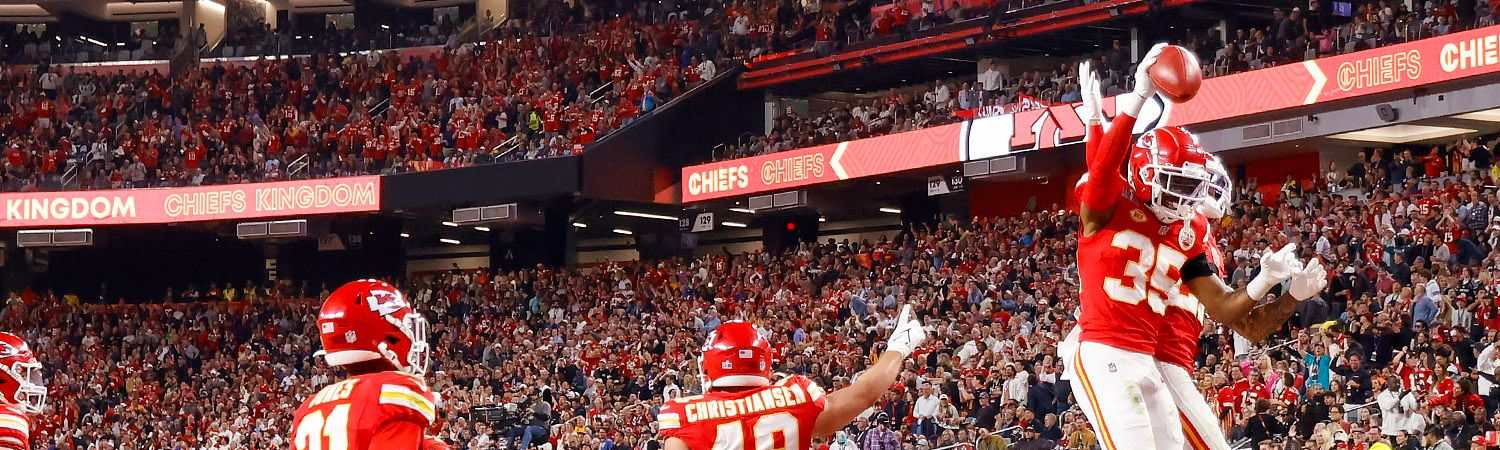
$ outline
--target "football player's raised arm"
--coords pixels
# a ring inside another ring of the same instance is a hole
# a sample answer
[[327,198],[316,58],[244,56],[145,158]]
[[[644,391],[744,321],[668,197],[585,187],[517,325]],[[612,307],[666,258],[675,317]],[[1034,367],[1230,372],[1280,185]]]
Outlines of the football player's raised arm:
[[926,331],[912,313],[909,305],[904,305],[899,315],[894,329],[879,360],[855,380],[851,385],[828,394],[824,398],[824,409],[819,413],[814,426],[813,437],[828,437],[847,425],[866,409],[873,405],[896,381],[905,360],[926,338]]
[[1154,63],[1164,44],[1158,44],[1142,59],[1137,68],[1135,86],[1131,92],[1116,97],[1116,115],[1097,144],[1092,143],[1097,135],[1090,136],[1086,145],[1087,170],[1089,181],[1083,188],[1079,205],[1084,234],[1089,235],[1101,228],[1109,221],[1114,204],[1119,198],[1125,187],[1125,180],[1120,176],[1121,168],[1129,156],[1133,127],[1146,101],[1155,95],[1156,87],[1145,73],[1145,69]]
[[824,409],[819,415],[815,424],[814,437],[819,438],[829,436],[842,429],[873,404],[894,384],[902,368],[906,356],[897,352],[887,351],[882,354],[878,362],[868,369],[853,383],[849,386],[830,393],[824,399]]

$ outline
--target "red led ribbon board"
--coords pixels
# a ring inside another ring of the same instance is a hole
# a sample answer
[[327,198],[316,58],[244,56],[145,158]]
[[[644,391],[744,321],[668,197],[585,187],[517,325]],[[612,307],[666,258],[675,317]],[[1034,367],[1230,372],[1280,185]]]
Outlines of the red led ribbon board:
[[822,145],[759,156],[686,167],[682,169],[682,202],[686,203],[784,190],[820,183],[851,179],[960,162],[961,124],[950,124],[925,129],[835,144]]

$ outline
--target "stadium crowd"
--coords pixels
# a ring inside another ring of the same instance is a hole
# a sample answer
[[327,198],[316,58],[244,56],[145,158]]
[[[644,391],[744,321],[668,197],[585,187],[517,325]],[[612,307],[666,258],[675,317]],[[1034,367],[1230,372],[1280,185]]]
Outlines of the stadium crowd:
[[[844,433],[822,444],[836,450],[932,449],[961,444],[987,449],[1094,449],[1093,434],[1078,411],[1055,356],[1056,344],[1071,327],[1077,302],[1076,216],[1056,205],[1006,218],[947,219],[864,241],[807,243],[783,253],[716,254],[660,261],[611,263],[588,268],[433,272],[399,280],[416,307],[433,322],[433,365],[427,379],[445,401],[440,436],[459,449],[515,448],[528,427],[539,427],[552,449],[654,449],[653,410],[665,398],[699,391],[695,354],[707,332],[725,319],[746,318],[766,328],[781,373],[803,374],[830,388],[842,387],[870,361],[899,304],[914,304],[934,334],[886,399]],[[1232,214],[1214,226],[1226,256],[1225,279],[1242,286],[1254,273],[1260,251],[1299,242],[1303,259],[1318,255],[1329,269],[1330,289],[1301,305],[1287,327],[1265,345],[1251,346],[1220,326],[1204,332],[1196,377],[1209,403],[1218,405],[1226,434],[1260,449],[1470,449],[1500,447],[1500,396],[1494,376],[1500,352],[1500,208],[1492,180],[1500,178],[1491,143],[1467,139],[1429,149],[1371,150],[1313,180],[1242,180]],[[246,282],[167,291],[160,300],[129,304],[35,291],[11,292],[0,315],[0,326],[24,335],[46,367],[51,407],[38,421],[33,439],[39,449],[203,448],[208,449],[285,449],[290,410],[303,398],[339,376],[314,357],[316,301],[328,290],[283,281],[258,285]]]
[[504,29],[497,39],[424,53],[382,52],[315,55],[303,58],[214,64],[173,79],[160,72],[100,75],[56,67],[7,66],[1,69],[0,134],[3,138],[4,167],[0,187],[8,191],[70,188],[161,187],[411,171],[576,154],[585,145],[709,79],[745,56],[745,48],[726,45],[710,24],[722,20],[723,13],[699,18],[677,16],[655,23],[624,17],[579,24],[576,32],[543,34],[524,29]]
[[[1079,101],[1076,62],[1007,74],[997,69],[981,69],[975,78],[937,81],[860,95],[851,103],[838,102],[800,114],[787,107],[766,134],[744,136],[713,150],[715,159],[729,159],[901,132],[955,122],[971,117]],[[1219,76],[1405,42],[1495,24],[1500,7],[1486,2],[1430,1],[1411,11],[1403,2],[1373,1],[1350,2],[1348,13],[1338,15],[1322,2],[1312,1],[1303,6],[1273,10],[1269,25],[1182,30],[1170,39],[1196,52],[1206,77]],[[1102,50],[1084,56],[1099,72],[1105,96],[1125,93],[1132,61],[1127,47],[1117,40]]]

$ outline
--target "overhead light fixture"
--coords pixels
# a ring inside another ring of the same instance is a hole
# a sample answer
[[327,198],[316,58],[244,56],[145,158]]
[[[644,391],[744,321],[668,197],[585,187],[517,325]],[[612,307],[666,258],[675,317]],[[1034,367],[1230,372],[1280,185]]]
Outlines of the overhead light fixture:
[[747,214],[753,214],[754,212],[753,210],[746,208],[730,208],[729,211]]
[[1450,127],[1404,124],[1399,124],[1331,135],[1330,138],[1347,140],[1399,144],[1443,138],[1471,133],[1479,132],[1473,129]]
[[747,226],[745,223],[726,221],[722,222],[721,221],[721,225],[728,227],[741,228],[746,228]]
[[613,233],[624,235],[633,235],[633,232],[629,230],[621,229],[617,228],[612,230]]
[[819,217],[818,220],[818,222],[822,223],[827,221],[826,218],[827,217]]
[[443,238],[439,239],[440,242],[448,244],[457,245],[461,244],[460,240],[446,238]]
[[443,221],[442,224],[446,226],[453,227],[457,227],[458,225],[459,224],[449,221]]
[[400,233],[400,237],[405,238],[410,238],[410,234],[405,232],[401,232],[403,233]]
[[577,228],[588,228],[588,225],[584,223],[578,222],[573,222],[572,225],[573,226]]
[[389,30],[390,28],[390,26],[386,24],[383,24],[379,26],[384,30]]
[[484,232],[488,232],[492,230],[488,227],[484,226],[475,226],[474,229],[478,231]]
[[615,215],[663,220],[672,221],[678,221],[678,217],[630,211],[613,211]]
[[1479,121],[1494,122],[1500,122],[1500,108],[1498,108],[1472,112],[1453,116],[1454,118]]
[[878,209],[880,212],[894,214],[901,214],[902,210],[895,208],[883,207]]

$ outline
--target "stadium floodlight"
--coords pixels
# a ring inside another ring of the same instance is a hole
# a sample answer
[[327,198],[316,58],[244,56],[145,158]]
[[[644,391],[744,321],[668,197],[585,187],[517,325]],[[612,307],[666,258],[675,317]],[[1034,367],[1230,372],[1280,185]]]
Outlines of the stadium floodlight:
[[577,228],[588,228],[588,225],[584,223],[578,222],[573,222],[572,225],[573,226]]
[[753,214],[754,212],[753,210],[746,208],[730,208],[729,211],[747,214]]
[[1437,139],[1478,132],[1473,129],[1423,125],[1399,124],[1331,135],[1327,137],[1344,140],[1400,144]]
[[461,241],[455,239],[445,238],[440,238],[439,241],[443,243],[454,245],[458,245],[461,244]]
[[821,217],[821,215],[818,219],[819,223],[823,223],[827,221],[826,217]]
[[878,209],[880,212],[894,214],[901,214],[902,210],[895,208],[883,207]]
[[663,220],[672,221],[678,221],[679,217],[639,212],[618,210],[613,212],[615,215]]
[[1454,118],[1479,121],[1494,122],[1500,122],[1500,108],[1495,108],[1493,109],[1483,110],[1456,115],[1452,117]]
[[737,222],[725,221],[720,224],[727,227],[742,228],[746,228],[748,224]]
[[441,224],[450,227],[457,227],[458,225],[457,223],[449,221],[442,221]]
[[405,238],[410,238],[411,236],[409,233],[403,232],[401,234],[400,232],[400,237]]
[[623,229],[622,229],[617,228],[612,230],[613,233],[624,235],[631,235],[635,234],[632,231]]
[[475,226],[474,229],[478,231],[484,232],[488,232],[492,230],[488,227],[482,226]]

